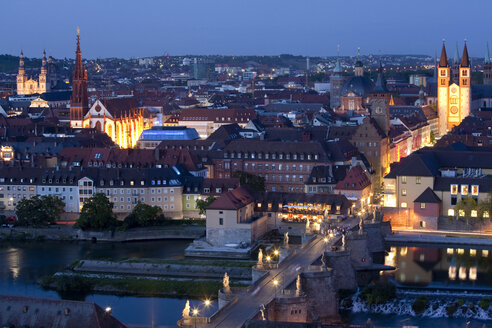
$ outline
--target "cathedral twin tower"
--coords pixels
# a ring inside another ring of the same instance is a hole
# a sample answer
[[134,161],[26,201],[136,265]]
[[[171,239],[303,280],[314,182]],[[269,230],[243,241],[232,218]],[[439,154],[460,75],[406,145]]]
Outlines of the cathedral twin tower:
[[460,63],[455,57],[455,65],[453,65],[453,72],[451,72],[451,68],[448,62],[445,45],[443,44],[440,60],[438,67],[437,93],[438,99],[437,105],[439,120],[439,135],[443,136],[455,126],[459,125],[463,119],[470,114],[471,92],[471,67],[466,42],[465,43],[462,57]]

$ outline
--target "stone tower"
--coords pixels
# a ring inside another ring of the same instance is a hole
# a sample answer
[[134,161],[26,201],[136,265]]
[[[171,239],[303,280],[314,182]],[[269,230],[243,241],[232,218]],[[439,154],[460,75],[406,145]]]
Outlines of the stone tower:
[[50,88],[47,79],[47,66],[46,53],[47,52],[43,51],[42,62],[41,71],[39,77],[39,87],[42,91],[43,90],[49,91]]
[[87,72],[85,68],[82,63],[80,44],[79,29],[77,29],[77,43],[76,54],[75,67],[73,72],[72,87],[72,95],[70,105],[70,124],[72,128],[81,128],[84,115],[88,107],[87,77]]
[[383,69],[381,63],[378,71],[378,75],[376,83],[374,88],[371,93],[371,116],[376,122],[383,132],[388,136],[390,128],[390,108],[389,104],[391,96],[386,86],[386,82],[383,75]]
[[486,54],[484,60],[484,67],[483,84],[492,84],[492,64],[490,59],[490,55],[488,41],[487,43],[486,50]]
[[330,107],[334,109],[339,108],[341,104],[340,101],[342,89],[345,79],[342,75],[342,70],[339,58],[337,58],[336,64],[333,70],[333,73],[330,78]]
[[456,43],[456,47],[455,52],[453,59],[452,68],[451,73],[452,71],[452,82],[459,84],[459,77],[460,69],[459,71],[460,59],[459,54],[458,43]]
[[460,106],[459,117],[459,122],[461,122],[465,117],[469,116],[470,112],[471,94],[471,66],[468,53],[467,47],[466,40],[465,41],[462,58],[460,66],[460,79],[459,83],[460,97],[459,102]]

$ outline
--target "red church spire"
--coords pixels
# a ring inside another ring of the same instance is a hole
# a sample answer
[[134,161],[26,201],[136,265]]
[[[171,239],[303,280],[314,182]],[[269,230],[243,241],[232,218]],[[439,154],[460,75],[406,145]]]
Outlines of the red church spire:
[[72,86],[72,93],[70,109],[70,118],[72,127],[82,127],[82,121],[88,106],[87,78],[87,72],[82,64],[82,60],[80,46],[80,30],[81,29],[77,28],[77,43],[75,65],[73,73]]

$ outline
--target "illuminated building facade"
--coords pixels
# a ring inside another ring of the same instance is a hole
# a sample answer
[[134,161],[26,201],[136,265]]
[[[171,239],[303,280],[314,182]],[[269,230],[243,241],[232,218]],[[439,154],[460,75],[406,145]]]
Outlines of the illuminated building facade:
[[[21,52],[20,57],[19,64],[19,68],[16,81],[17,81],[17,94],[22,95],[41,94],[50,91],[52,84],[56,82],[52,79],[55,79],[50,75],[53,75],[53,70],[48,70],[47,64],[46,53],[47,52],[43,51],[42,64],[40,73],[37,80],[28,77],[25,71],[24,63],[24,59],[23,52]],[[50,56],[50,65],[52,60]]]
[[[445,45],[443,44],[441,56],[438,68],[438,104],[439,126],[439,135],[443,136],[455,126],[459,125],[463,119],[470,114],[471,90],[471,67],[466,44],[465,42],[461,62],[455,69],[454,79],[451,78],[451,69],[447,57]],[[460,73],[456,72],[457,69]]]

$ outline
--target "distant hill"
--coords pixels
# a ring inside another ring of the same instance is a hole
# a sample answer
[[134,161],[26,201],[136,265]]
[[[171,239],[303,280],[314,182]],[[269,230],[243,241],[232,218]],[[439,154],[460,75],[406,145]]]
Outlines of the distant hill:
[[[18,56],[6,55],[0,55],[0,72],[16,72],[18,69],[19,62],[19,58]],[[41,59],[34,59],[24,58],[25,64],[26,69],[36,68],[36,69],[41,67]]]

